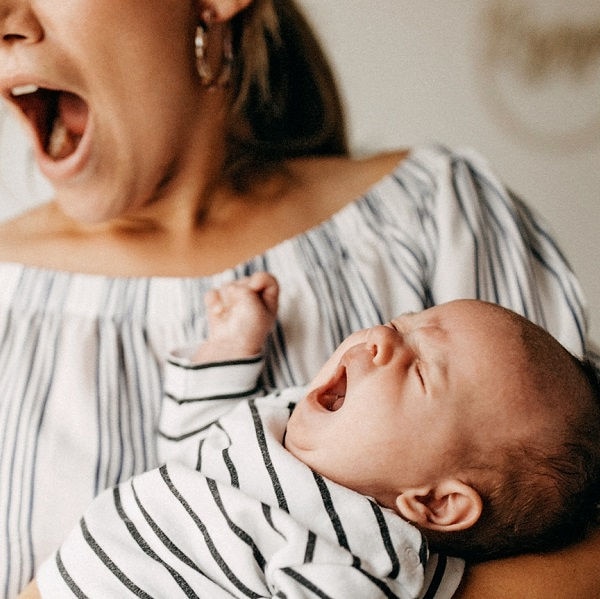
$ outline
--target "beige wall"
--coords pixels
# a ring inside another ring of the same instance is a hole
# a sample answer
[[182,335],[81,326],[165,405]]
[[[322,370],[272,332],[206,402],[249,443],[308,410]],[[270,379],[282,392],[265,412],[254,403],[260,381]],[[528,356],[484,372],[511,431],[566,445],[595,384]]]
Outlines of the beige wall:
[[[339,75],[350,118],[352,144],[357,153],[436,141],[448,144],[475,147],[488,157],[504,180],[546,218],[580,278],[588,299],[594,337],[600,341],[600,284],[596,228],[600,223],[600,3],[596,0],[360,0],[299,0],[320,32]],[[0,118],[0,218],[5,218],[51,192],[26,161],[27,148],[13,123]]]

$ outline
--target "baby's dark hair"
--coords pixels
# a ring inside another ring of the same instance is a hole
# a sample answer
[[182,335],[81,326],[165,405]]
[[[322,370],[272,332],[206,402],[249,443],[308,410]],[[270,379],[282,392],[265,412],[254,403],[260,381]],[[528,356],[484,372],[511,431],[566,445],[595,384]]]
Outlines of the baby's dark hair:
[[475,466],[472,486],[479,492],[483,502],[482,514],[477,522],[466,530],[451,532],[423,531],[432,549],[474,561],[483,561],[523,553],[552,551],[582,539],[597,516],[600,491],[600,383],[598,371],[591,362],[578,360],[571,356],[576,365],[583,383],[578,397],[564,399],[568,402],[573,401],[573,408],[551,443],[534,438],[532,443],[520,442],[496,451],[494,456],[489,456]]

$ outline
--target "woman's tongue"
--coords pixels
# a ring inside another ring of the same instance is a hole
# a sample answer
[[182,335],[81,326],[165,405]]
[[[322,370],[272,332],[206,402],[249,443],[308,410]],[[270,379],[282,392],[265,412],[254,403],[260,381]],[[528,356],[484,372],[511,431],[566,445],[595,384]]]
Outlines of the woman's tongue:
[[66,158],[76,150],[87,125],[88,115],[88,108],[86,103],[76,95],[64,92],[59,95],[57,110],[57,114],[51,130],[46,149],[49,156],[55,160],[60,160]]

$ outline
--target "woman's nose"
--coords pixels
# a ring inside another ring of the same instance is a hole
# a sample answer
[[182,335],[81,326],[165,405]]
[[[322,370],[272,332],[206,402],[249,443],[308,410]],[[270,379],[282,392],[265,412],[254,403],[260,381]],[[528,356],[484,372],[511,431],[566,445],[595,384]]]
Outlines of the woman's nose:
[[408,360],[412,352],[410,348],[405,342],[401,333],[387,326],[382,325],[371,328],[368,333],[366,343],[373,356],[373,360],[376,365],[384,365],[392,359]]
[[22,0],[2,0],[0,3],[0,32],[3,44],[13,44],[17,42],[34,43],[41,40],[44,34],[41,24],[30,6],[30,2]]

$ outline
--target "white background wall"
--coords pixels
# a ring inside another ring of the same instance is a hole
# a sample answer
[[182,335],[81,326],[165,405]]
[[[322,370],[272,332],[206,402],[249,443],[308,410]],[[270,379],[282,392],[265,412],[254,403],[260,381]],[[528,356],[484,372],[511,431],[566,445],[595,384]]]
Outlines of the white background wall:
[[[348,110],[352,147],[359,153],[436,141],[451,145],[475,147],[488,157],[502,178],[547,219],[581,281],[589,302],[593,336],[600,341],[600,286],[597,229],[600,224],[600,3],[596,0],[354,0],[299,0],[321,35],[337,71]],[[0,118],[0,218],[6,218],[48,195],[50,191],[27,160],[27,147],[14,124]]]

